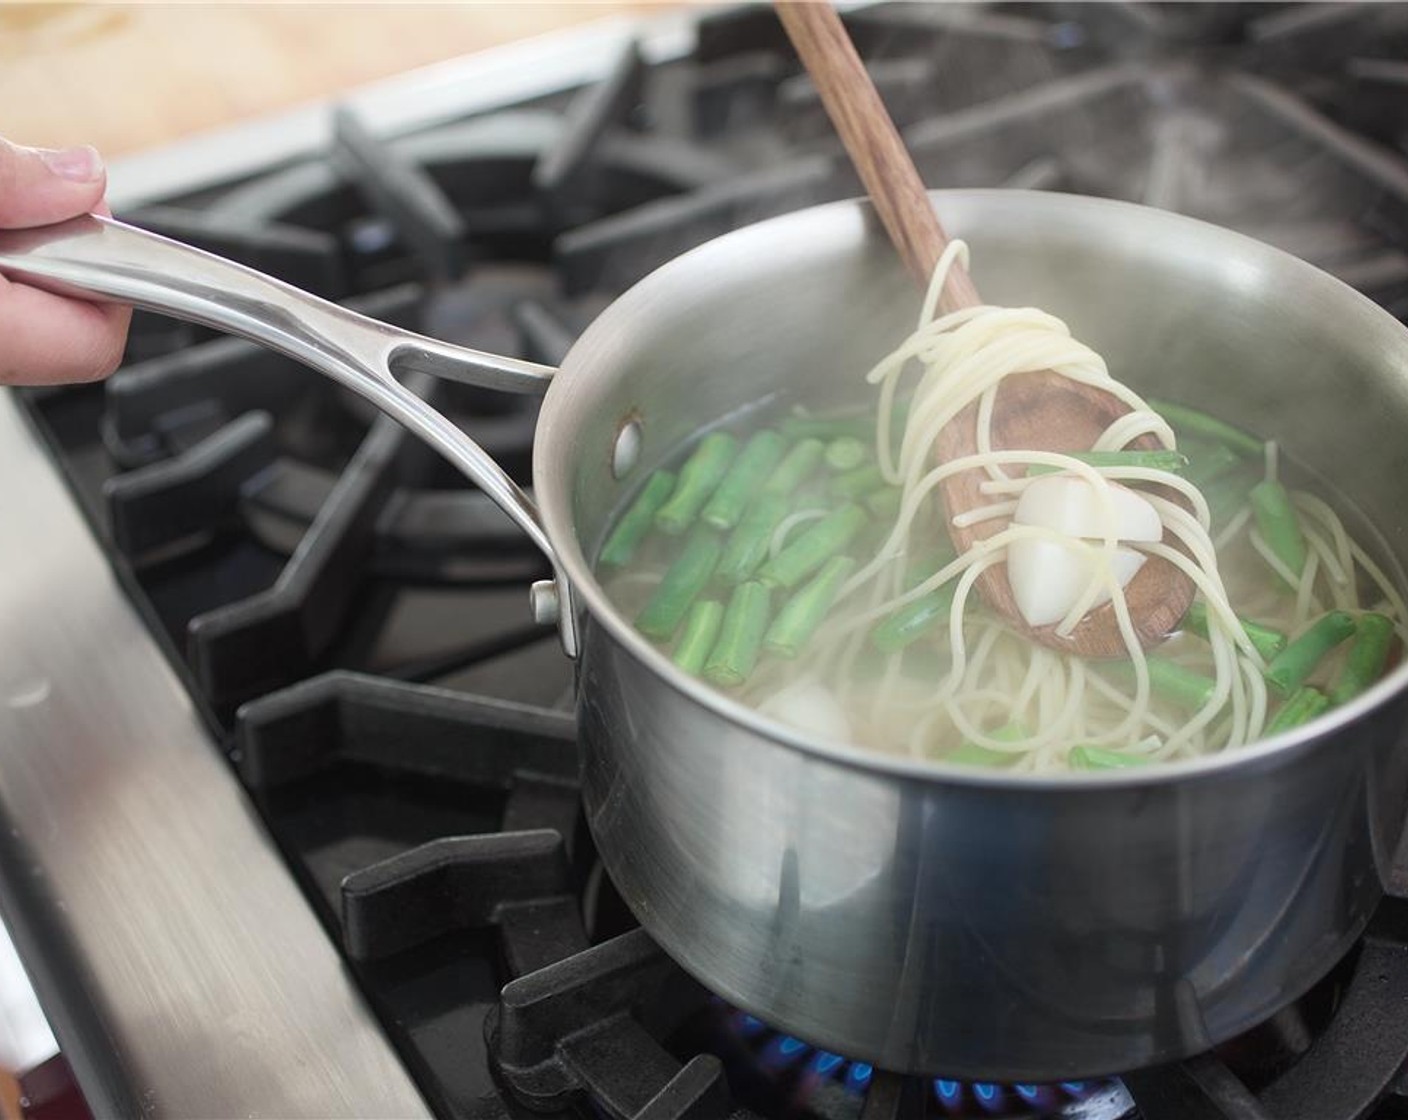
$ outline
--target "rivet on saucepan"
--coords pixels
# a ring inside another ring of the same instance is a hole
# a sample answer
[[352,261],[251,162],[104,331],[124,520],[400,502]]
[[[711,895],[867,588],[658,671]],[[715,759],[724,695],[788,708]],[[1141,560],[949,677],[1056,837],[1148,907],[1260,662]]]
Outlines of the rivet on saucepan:
[[633,469],[639,457],[642,441],[641,421],[633,414],[625,419],[619,428],[614,445],[611,466],[613,477],[619,480]]
[[543,579],[534,582],[530,588],[530,605],[533,618],[538,623],[544,625],[554,625],[559,621],[560,607],[560,598],[555,579]]

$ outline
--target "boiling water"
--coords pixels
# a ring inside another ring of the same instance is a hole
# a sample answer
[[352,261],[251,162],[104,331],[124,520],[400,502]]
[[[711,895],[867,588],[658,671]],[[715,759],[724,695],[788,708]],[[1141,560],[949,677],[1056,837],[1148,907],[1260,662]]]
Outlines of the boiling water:
[[[824,568],[786,587],[769,581],[769,561],[787,553],[844,505],[863,511],[860,525],[831,556],[850,556],[860,567],[876,555],[894,526],[896,493],[875,476],[873,423],[861,413],[832,417],[832,426],[776,406],[745,415],[727,429],[741,449],[760,430],[786,435],[786,456],[801,440],[819,435],[830,454],[849,429],[862,438],[863,454],[825,458],[788,490],[781,516],[773,519],[764,555],[741,580],[736,566],[723,574],[717,562],[694,596],[695,610],[728,616],[742,581],[754,583],[753,629],[765,636],[755,660],[694,655],[690,669],[735,698],[811,734],[883,752],[981,766],[1040,771],[1138,765],[1232,748],[1272,733],[1290,695],[1257,683],[1263,665],[1240,661],[1236,697],[1198,732],[1189,733],[1207,696],[1197,690],[1219,677],[1208,638],[1185,628],[1154,650],[1157,674],[1148,707],[1131,729],[1132,665],[1063,656],[1024,640],[969,595],[962,617],[961,667],[956,667],[948,611],[939,603],[905,627],[892,614],[869,620],[866,609],[884,598],[862,585],[829,605],[798,648],[781,651],[770,639],[779,614]],[[1405,620],[1396,567],[1387,565],[1362,516],[1300,467],[1281,461],[1274,469],[1293,497],[1310,558],[1294,587],[1277,574],[1254,542],[1256,524],[1246,494],[1269,470],[1266,461],[1252,455],[1233,462],[1204,444],[1190,443],[1186,476],[1197,480],[1213,508],[1218,567],[1236,614],[1293,641],[1332,611],[1360,621],[1368,611],[1385,615],[1395,627],[1386,669],[1396,661]],[[699,519],[677,536],[651,528],[626,565],[597,564],[607,595],[628,619],[646,618],[667,574],[696,538],[713,536],[724,559],[748,523],[745,511],[741,528],[715,529]],[[919,519],[892,575],[897,587],[909,586],[944,564],[948,546],[937,498]],[[1357,630],[1315,661],[1296,689],[1340,699]],[[667,655],[689,657],[690,614],[669,634],[656,625],[651,636]],[[744,511],[760,504],[776,465],[751,486]],[[678,472],[698,443],[676,456],[664,469]],[[643,485],[613,520],[613,527],[641,496]]]

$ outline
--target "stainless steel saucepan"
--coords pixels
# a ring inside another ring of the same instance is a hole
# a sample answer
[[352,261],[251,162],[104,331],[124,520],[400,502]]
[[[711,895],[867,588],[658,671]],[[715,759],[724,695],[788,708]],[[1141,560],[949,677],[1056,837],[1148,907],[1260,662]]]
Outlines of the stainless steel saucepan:
[[[863,400],[860,376],[912,326],[919,297],[860,202],[806,210],[726,235],[661,268],[617,300],[583,335],[558,371],[441,344],[361,317],[204,253],[96,217],[0,237],[0,271],[154,309],[256,339],[354,388],[439,449],[504,508],[552,561],[556,579],[534,593],[539,617],[556,616],[567,652],[579,660],[578,711],[586,814],[609,873],[644,926],[688,970],[729,1001],[827,1049],[897,1070],[1023,1081],[1086,1076],[1175,1059],[1243,1031],[1304,991],[1350,947],[1379,900],[1408,808],[1404,667],[1328,718],[1244,750],[1152,770],[1038,778],[881,756],[804,736],[680,673],[607,602],[590,563],[610,516],[640,480],[700,428],[767,396]],[[1272,437],[1360,506],[1394,572],[1408,555],[1408,331],[1362,296],[1304,263],[1226,230],[1134,205],[1050,194],[976,191],[934,195],[948,226],[973,244],[975,281],[993,301],[1039,305],[1060,315],[1133,386],[1190,402]],[[534,450],[535,506],[484,453],[395,379],[412,369],[515,391],[547,390]]]

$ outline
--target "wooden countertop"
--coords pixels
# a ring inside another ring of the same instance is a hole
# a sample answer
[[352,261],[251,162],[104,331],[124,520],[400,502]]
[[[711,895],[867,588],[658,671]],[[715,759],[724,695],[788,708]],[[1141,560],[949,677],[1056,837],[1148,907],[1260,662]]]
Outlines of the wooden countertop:
[[16,142],[47,146],[92,142],[109,157],[149,148],[216,127],[326,97],[370,81],[507,42],[614,15],[651,13],[669,5],[662,0],[590,0],[576,3],[365,4],[319,3],[176,4],[164,5],[30,3],[0,4],[0,134]]

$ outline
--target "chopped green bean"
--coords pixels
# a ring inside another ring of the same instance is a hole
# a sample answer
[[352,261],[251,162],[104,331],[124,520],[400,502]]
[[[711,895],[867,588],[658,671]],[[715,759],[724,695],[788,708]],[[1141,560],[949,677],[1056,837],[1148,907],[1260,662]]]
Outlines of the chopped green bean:
[[717,534],[700,527],[689,538],[680,554],[666,572],[660,584],[636,619],[637,628],[649,638],[664,641],[673,636],[695,599],[709,581],[722,551],[722,545]]
[[1208,503],[1212,525],[1215,531],[1225,527],[1249,500],[1250,491],[1259,480],[1259,475],[1243,470],[1218,479],[1204,488],[1203,493]]
[[[1186,468],[1189,461],[1187,457],[1178,451],[1164,450],[1148,451],[1061,452],[1094,468],[1115,468],[1124,467],[1179,472]],[[1055,473],[1064,468],[1044,464],[1031,464],[1026,469],[1026,475],[1033,476]]]
[[906,567],[904,581],[906,590],[910,590],[937,573],[954,561],[957,556],[956,549],[949,540],[945,539],[939,543],[911,558]]
[[727,472],[737,450],[737,438],[727,432],[714,432],[704,437],[679,471],[678,483],[669,500],[660,508],[655,517],[656,527],[668,535],[677,536],[688,530]]
[[705,678],[719,686],[732,687],[744,683],[752,673],[759,657],[763,637],[768,625],[770,592],[766,586],[757,582],[749,582],[740,585],[734,590],[722,620],[718,637],[704,667]]
[[1267,724],[1263,732],[1264,736],[1271,736],[1305,724],[1327,710],[1330,705],[1330,699],[1314,687],[1306,686],[1296,689]]
[[1387,660],[1394,634],[1393,621],[1381,614],[1369,612],[1359,616],[1356,621],[1355,637],[1340,673],[1330,692],[1330,699],[1337,705],[1345,703],[1362,693],[1380,678]]
[[1151,408],[1165,419],[1175,431],[1225,445],[1231,450],[1245,457],[1254,457],[1263,454],[1264,442],[1226,422],[1195,409],[1169,402],[1150,399],[1148,403]]
[[767,556],[772,536],[777,526],[787,514],[789,502],[785,494],[763,492],[745,513],[738,526],[730,535],[724,548],[717,572],[717,579],[726,586],[735,586],[750,578]]
[[787,658],[795,658],[810,639],[833,604],[842,585],[855,569],[856,563],[851,557],[837,556],[827,561],[816,576],[796,591],[778,613],[765,635],[764,644],[768,651]]
[[750,439],[703,509],[702,519],[713,527],[724,530],[731,529],[738,523],[744,512],[782,459],[786,444],[782,436],[771,430],[757,433]]
[[899,488],[886,485],[867,493],[861,501],[870,513],[884,522],[893,521],[899,513],[902,501],[902,493]]
[[873,418],[861,415],[827,418],[817,418],[792,415],[784,418],[777,425],[779,431],[789,439],[807,439],[814,438],[827,441],[847,437],[863,440],[873,439],[877,423]]
[[1174,661],[1159,657],[1147,658],[1151,688],[1168,699],[1192,710],[1201,709],[1211,697],[1217,684],[1212,678],[1188,669]]
[[[1008,752],[982,746],[970,741],[966,741],[945,757],[945,761],[990,768],[1003,768],[1016,762],[1020,756],[1015,752]],[[1029,733],[1022,723],[1013,721],[990,733],[991,738],[1005,742],[1015,742],[1029,737]]]
[[1279,482],[1263,481],[1251,488],[1250,501],[1258,531],[1270,550],[1293,575],[1300,576],[1306,561],[1306,544],[1297,515],[1287,491]]
[[868,454],[865,443],[860,439],[853,436],[842,436],[832,440],[825,448],[825,462],[831,470],[841,472],[850,471],[861,466],[866,461]]
[[[1287,644],[1287,636],[1279,630],[1239,617],[1238,621],[1254,647],[1265,661],[1274,658]],[[1204,639],[1209,639],[1208,612],[1205,602],[1199,601],[1191,605],[1183,621],[1186,629]]]
[[600,562],[603,566],[620,567],[629,563],[652,526],[654,516],[675,488],[676,478],[672,472],[663,469],[654,472],[635,500],[615,526],[601,552]]
[[693,675],[699,675],[718,635],[724,614],[724,605],[716,600],[699,600],[692,605],[685,620],[684,629],[673,654],[673,660],[676,665]]
[[1143,767],[1152,761],[1147,756],[1120,751],[1109,750],[1088,745],[1077,745],[1068,752],[1068,760],[1070,767],[1077,770],[1106,770]]
[[830,485],[830,492],[837,497],[850,501],[857,499],[886,484],[879,467],[873,463],[839,475],[833,478]]
[[1243,459],[1223,444],[1195,442],[1184,447],[1189,456],[1188,466],[1184,472],[1184,477],[1200,490],[1235,469]]
[[945,761],[966,765],[993,768],[1006,766],[1016,760],[1016,756],[1008,753],[991,749],[969,742],[965,742],[944,758]]
[[771,585],[790,589],[820,567],[829,559],[843,550],[865,525],[867,518],[863,509],[852,503],[837,509],[819,520],[782,548],[778,555],[768,560],[761,568],[758,578]]
[[818,438],[805,438],[792,447],[764,485],[763,490],[765,494],[789,494],[813,475],[824,456],[825,444]]
[[1323,615],[1303,633],[1292,641],[1268,663],[1264,674],[1267,681],[1283,696],[1293,693],[1313,672],[1327,653],[1355,633],[1356,626],[1353,616],[1343,611],[1335,610]]
[[[1183,666],[1167,658],[1152,656],[1146,659],[1151,690],[1156,694],[1189,710],[1197,710],[1203,707],[1211,697],[1217,683],[1213,679]],[[1110,664],[1109,669],[1126,681],[1133,679],[1134,669],[1132,664],[1119,662]]]
[[890,654],[903,650],[921,637],[939,620],[949,616],[956,590],[956,580],[944,585],[899,608],[876,625],[871,632],[871,644],[880,652]]

